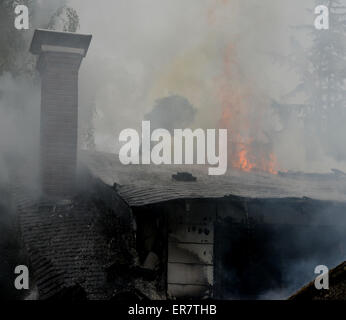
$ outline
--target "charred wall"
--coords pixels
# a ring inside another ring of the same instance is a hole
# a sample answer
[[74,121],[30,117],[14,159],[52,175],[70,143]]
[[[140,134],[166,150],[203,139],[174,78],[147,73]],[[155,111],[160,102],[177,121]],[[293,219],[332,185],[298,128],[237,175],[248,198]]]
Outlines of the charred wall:
[[231,196],[217,199],[181,199],[133,208],[137,223],[137,248],[143,265],[150,251],[154,251],[160,263],[155,275],[159,281],[161,290],[166,286],[168,298],[200,298],[211,297],[223,299],[242,299],[285,298],[314,277],[314,268],[321,263],[331,268],[344,259],[343,254],[346,241],[343,231],[345,204],[325,201],[319,201],[306,198],[262,199],[250,199]]
[[138,263],[139,264],[136,274],[136,276],[140,282],[147,283],[157,292],[157,297],[166,298],[167,294],[166,278],[167,274],[167,217],[163,213],[164,207],[159,205],[136,207],[132,208],[136,221],[136,248],[139,260]]
[[[344,259],[344,247],[346,243],[346,238],[342,231],[345,219],[343,217],[346,208],[345,204],[311,200],[312,199],[272,199],[260,200],[239,198],[232,201],[226,199],[222,200],[219,206],[219,219],[216,224],[215,255],[215,289],[216,297],[224,299],[239,299],[286,298],[305,283],[314,278],[314,270],[317,265],[323,264],[331,268]],[[233,218],[231,212],[237,213]]]

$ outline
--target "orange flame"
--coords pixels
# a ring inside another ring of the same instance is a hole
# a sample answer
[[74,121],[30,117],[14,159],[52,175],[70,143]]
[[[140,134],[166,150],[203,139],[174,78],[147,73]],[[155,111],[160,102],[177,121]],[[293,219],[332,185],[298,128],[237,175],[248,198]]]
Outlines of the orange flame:
[[255,166],[251,163],[249,161],[247,157],[247,152],[249,152],[245,149],[243,149],[239,152],[238,157],[239,155],[239,159],[238,163],[240,168],[241,169],[248,172],[249,171],[251,171],[254,167]]
[[[228,148],[229,152],[228,157],[230,165],[235,168],[248,172],[255,170],[268,172],[272,174],[277,174],[277,160],[271,149],[271,144],[261,142],[258,138],[261,132],[259,122],[251,118],[251,114],[256,114],[256,119],[261,118],[261,108],[251,109],[251,90],[240,84],[239,78],[241,78],[235,69],[236,65],[233,53],[234,49],[231,44],[227,49],[224,57],[223,72],[216,80],[217,88],[217,95],[222,107],[222,115],[220,121],[220,127],[228,129],[229,135]],[[231,71],[232,66],[235,70]]]

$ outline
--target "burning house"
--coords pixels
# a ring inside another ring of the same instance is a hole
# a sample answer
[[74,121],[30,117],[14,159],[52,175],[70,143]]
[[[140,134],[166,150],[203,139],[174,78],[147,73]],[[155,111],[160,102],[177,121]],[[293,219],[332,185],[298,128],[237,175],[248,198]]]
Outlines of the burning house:
[[[278,297],[285,297],[312,275],[316,265],[323,264],[332,266],[343,259],[343,246],[345,239],[342,230],[342,224],[345,206],[345,199],[342,191],[346,180],[336,173],[322,175],[250,173],[235,171],[228,172],[226,176],[218,177],[208,176],[205,169],[193,167],[187,168],[196,181],[180,181],[172,178],[176,172],[187,167],[167,166],[123,166],[115,159],[114,155],[82,153],[81,157],[93,174],[109,185],[115,184],[114,188],[130,207],[136,221],[137,249],[144,263],[153,250],[159,261],[164,261],[164,267],[161,271],[167,286],[167,294],[172,297],[210,297],[227,299],[236,298],[245,298],[254,299],[264,297],[267,292],[275,291]],[[146,241],[152,244],[146,247]]]
[[80,151],[77,171],[77,143],[78,69],[88,49],[91,36],[40,30],[36,30],[30,52],[39,55],[38,66],[42,80],[41,129],[41,174],[42,194],[25,185],[25,176],[19,176],[13,191],[14,202],[18,212],[20,229],[38,299],[155,299],[192,298],[255,299],[267,296],[274,291],[278,297],[286,297],[308,279],[316,264],[334,265],[344,259],[343,247],[346,241],[342,228],[346,206],[346,177],[339,172],[322,175],[291,174],[230,170],[223,176],[209,176],[204,166],[150,165],[122,165],[115,154]]

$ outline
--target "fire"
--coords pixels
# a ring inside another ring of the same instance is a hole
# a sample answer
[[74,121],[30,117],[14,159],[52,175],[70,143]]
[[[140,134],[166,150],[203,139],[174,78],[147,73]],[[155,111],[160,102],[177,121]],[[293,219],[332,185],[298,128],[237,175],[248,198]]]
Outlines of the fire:
[[273,174],[277,174],[277,160],[274,153],[267,150],[271,147],[266,144],[262,144],[256,141],[240,142],[237,142],[242,139],[238,137],[235,141],[229,141],[230,146],[231,145],[229,157],[232,167],[248,172],[253,171],[262,171],[267,172]]
[[254,167],[254,165],[253,164],[249,162],[247,154],[248,151],[245,149],[243,149],[239,152],[238,157],[239,155],[239,159],[238,163],[235,164],[240,166],[239,167],[239,168],[245,171],[251,171]]
[[265,135],[262,131],[260,124],[261,117],[265,117],[262,108],[257,107],[254,101],[258,101],[257,97],[254,97],[254,93],[244,85],[239,85],[242,83],[241,73],[236,69],[236,65],[234,57],[234,46],[229,46],[226,51],[223,63],[223,73],[216,79],[217,95],[222,107],[222,115],[219,123],[220,127],[228,129],[229,134],[228,149],[228,153],[229,164],[233,167],[247,172],[254,171],[262,171],[277,175],[277,160],[273,152],[271,143],[265,139]]

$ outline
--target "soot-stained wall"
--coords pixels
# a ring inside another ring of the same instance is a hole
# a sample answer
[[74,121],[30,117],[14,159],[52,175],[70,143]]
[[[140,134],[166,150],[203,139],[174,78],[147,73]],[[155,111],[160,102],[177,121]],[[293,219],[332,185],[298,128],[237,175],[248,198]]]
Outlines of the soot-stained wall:
[[210,297],[228,299],[242,299],[285,298],[314,277],[314,270],[317,265],[324,264],[331,268],[343,261],[344,246],[346,242],[342,229],[346,204],[306,199],[250,199],[230,196],[218,199],[182,199],[134,208],[134,212],[137,220],[137,246],[144,261],[150,250],[144,248],[145,241],[149,242],[160,260],[159,276],[162,282],[166,284],[167,296],[177,298],[199,298]]
[[[309,199],[273,199],[261,200],[239,199],[233,202],[223,201],[219,209],[219,214],[222,218],[217,221],[215,228],[215,246],[214,251],[215,277],[214,290],[216,298],[229,299],[260,299],[271,298],[278,299],[287,297],[315,277],[314,270],[317,265],[325,265],[331,268],[344,260],[344,247],[346,243],[346,238],[342,231],[344,220],[345,204],[316,201]],[[231,212],[239,213],[232,217]],[[238,214],[243,212],[243,218]]]

